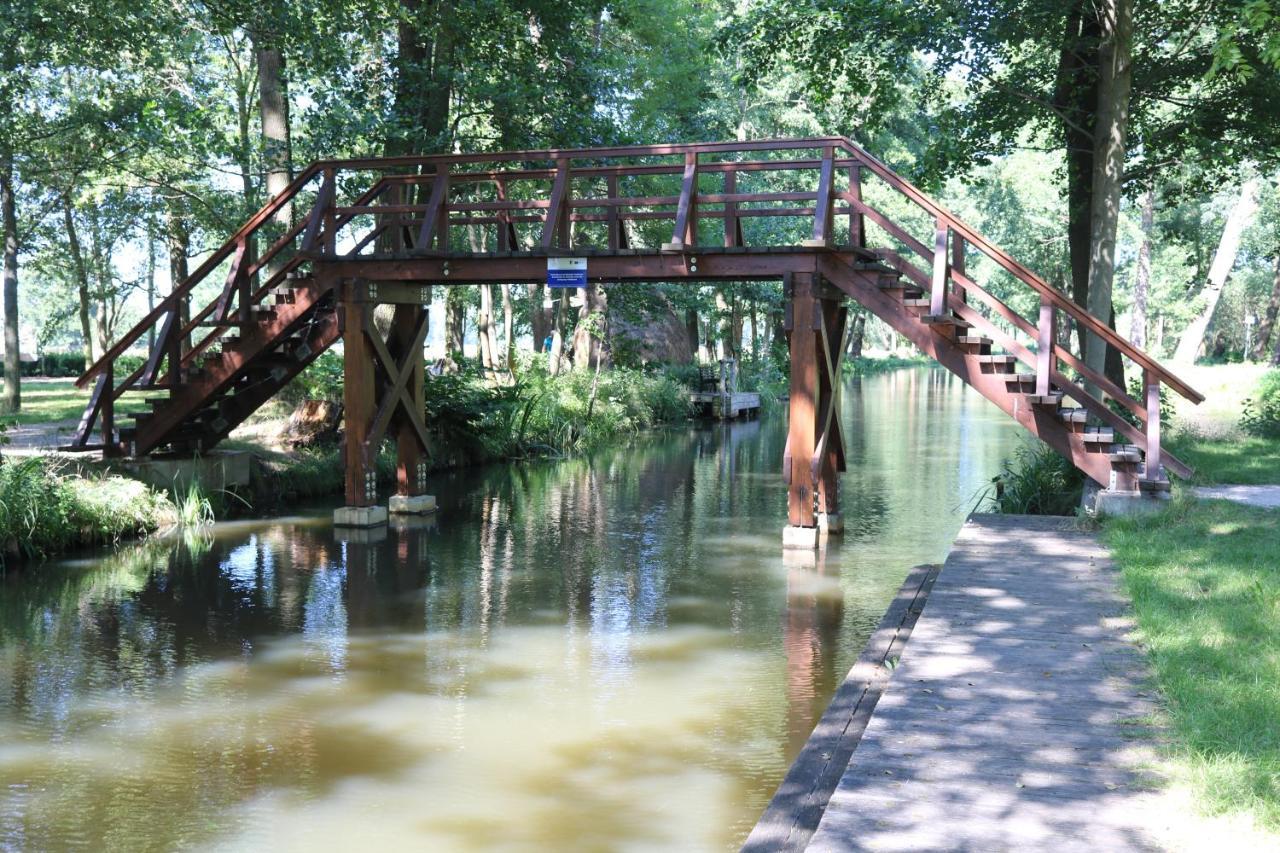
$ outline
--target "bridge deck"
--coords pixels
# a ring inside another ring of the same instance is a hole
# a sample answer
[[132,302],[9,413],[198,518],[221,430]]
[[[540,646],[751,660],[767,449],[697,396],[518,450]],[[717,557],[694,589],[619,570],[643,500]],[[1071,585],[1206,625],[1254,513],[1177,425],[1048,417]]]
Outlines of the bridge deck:
[[1143,686],[1146,675],[1142,654],[1125,639],[1126,605],[1105,552],[1091,535],[1070,529],[1070,522],[1059,519],[976,515],[962,530],[885,691],[807,849],[817,851],[874,850],[1137,850],[1157,847],[1151,833],[1155,795],[1148,791],[1152,761],[1150,716],[1156,704]]

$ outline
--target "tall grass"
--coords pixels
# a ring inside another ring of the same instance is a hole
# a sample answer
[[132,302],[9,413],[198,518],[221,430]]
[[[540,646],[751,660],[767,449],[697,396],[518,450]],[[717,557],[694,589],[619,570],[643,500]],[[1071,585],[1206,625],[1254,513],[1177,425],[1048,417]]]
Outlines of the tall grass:
[[64,466],[52,459],[37,456],[18,459],[5,459],[0,468],[0,566],[8,561],[38,559],[73,547],[107,543],[152,531],[176,518],[173,504],[164,496],[135,481],[119,477],[84,477],[68,474]]
[[1065,458],[1049,447],[1037,441],[1025,443],[1017,449],[1013,458],[1005,461],[999,474],[986,492],[986,497],[993,511],[1009,514],[1061,515],[1075,515],[1080,505],[1085,476]]

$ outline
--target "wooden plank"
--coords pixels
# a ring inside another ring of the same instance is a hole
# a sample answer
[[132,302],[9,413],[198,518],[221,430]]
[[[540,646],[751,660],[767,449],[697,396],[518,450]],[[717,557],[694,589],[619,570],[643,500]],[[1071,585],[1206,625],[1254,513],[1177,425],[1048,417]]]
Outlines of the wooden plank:
[[697,209],[698,205],[697,190],[698,163],[696,153],[690,152],[686,154],[680,195],[678,200],[672,240],[663,246],[664,250],[677,251],[697,245]]
[[1105,548],[1068,518],[974,515],[965,524],[933,586],[923,610],[806,849],[819,852],[857,849],[1101,849],[1122,851],[1155,849],[1155,832],[1166,820],[1149,792],[1153,777],[1141,768],[1157,759],[1151,737],[1161,733],[1157,727],[1131,725],[1158,710],[1146,691],[1149,674],[1142,654],[1126,637],[1126,602]]
[[[723,215],[724,237],[724,247],[735,247],[743,245],[740,221],[738,217],[738,202],[730,200],[724,202]],[[736,189],[737,170],[725,170],[724,175],[724,195],[729,196],[735,196]]]
[[[447,213],[445,206],[449,189],[450,179],[448,171],[442,168],[435,176],[421,227],[414,247],[428,251],[434,246],[437,236],[447,232]],[[442,244],[447,246],[447,234]]]
[[1160,379],[1153,371],[1147,369],[1144,373],[1144,386],[1146,398],[1146,436],[1147,470],[1145,480],[1164,480],[1164,475],[1159,462],[1162,458],[1161,445]]
[[568,248],[565,231],[561,226],[561,222],[567,217],[566,201],[568,197],[569,187],[570,167],[568,158],[562,158],[558,162],[549,205],[540,244],[546,250],[556,245],[558,240],[561,248]]
[[942,316],[946,310],[949,273],[949,263],[948,250],[949,232],[946,223],[939,220],[936,227],[930,292],[931,304],[930,313],[934,316]]

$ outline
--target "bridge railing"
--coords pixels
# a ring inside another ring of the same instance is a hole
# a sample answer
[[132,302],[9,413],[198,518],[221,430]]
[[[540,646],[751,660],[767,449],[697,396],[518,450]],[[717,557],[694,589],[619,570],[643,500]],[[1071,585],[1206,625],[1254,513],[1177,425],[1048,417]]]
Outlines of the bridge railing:
[[[128,389],[174,387],[182,369],[228,331],[249,320],[254,307],[293,270],[308,261],[373,256],[466,253],[629,251],[757,250],[867,245],[868,227],[884,233],[891,245],[876,250],[879,257],[930,294],[930,315],[958,314],[1034,370],[1037,393],[1046,395],[1055,384],[1173,469],[1185,473],[1185,466],[1160,451],[1159,392],[1164,384],[1197,403],[1203,396],[924,193],[845,137],[819,138],[318,161],[307,167],[282,194],[271,200],[78,379],[79,386],[98,380],[86,422],[100,414],[108,436],[112,402]],[[1061,331],[1070,323],[1115,347],[1144,376],[1140,400],[1089,367]],[[1016,298],[998,298],[964,263],[969,256],[984,260],[1024,291]],[[145,365],[115,384],[115,361],[150,329],[159,330]],[[249,249],[287,204],[302,209],[310,210],[255,259]],[[188,320],[187,307],[197,289],[226,270],[215,297]],[[875,207],[875,189],[895,197],[912,215]],[[1009,306],[1030,301],[1037,309],[1030,319]],[[1110,414],[1103,398],[1109,399],[1130,418]],[[193,345],[190,336],[204,326],[211,330]],[[167,381],[159,382],[161,364],[170,366]],[[88,432],[83,423],[77,439],[84,445]]]

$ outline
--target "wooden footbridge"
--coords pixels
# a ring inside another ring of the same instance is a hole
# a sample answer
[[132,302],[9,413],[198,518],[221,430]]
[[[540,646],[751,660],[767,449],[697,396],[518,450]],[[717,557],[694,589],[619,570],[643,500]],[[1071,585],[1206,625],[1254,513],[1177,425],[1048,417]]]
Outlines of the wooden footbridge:
[[[70,450],[100,449],[105,456],[207,452],[328,347],[342,340],[344,356],[346,505],[359,511],[379,504],[373,463],[384,438],[398,445],[396,499],[406,508],[424,491],[430,440],[424,417],[422,350],[432,287],[488,282],[542,282],[550,257],[584,257],[591,283],[782,280],[791,358],[789,436],[781,470],[788,486],[791,540],[812,545],[820,524],[838,513],[837,475],[845,465],[839,402],[848,300],[856,301],[973,387],[1104,487],[1134,493],[1167,490],[1166,471],[1187,475],[1189,468],[1160,447],[1159,391],[1163,385],[1199,403],[1201,395],[867,152],[841,136],[810,139],[429,156],[315,162],[258,212],[77,380],[94,391]],[[1079,329],[1089,330],[1118,349],[1144,381],[1140,400],[1089,368],[1073,348]],[[113,404],[128,392],[152,392],[151,409],[119,425]],[[116,360],[152,331],[155,339],[145,365],[121,377]],[[374,325],[375,306],[395,306],[389,333]],[[346,514],[347,521],[377,521],[377,511]],[[291,210],[310,210],[296,223],[276,225]]]

